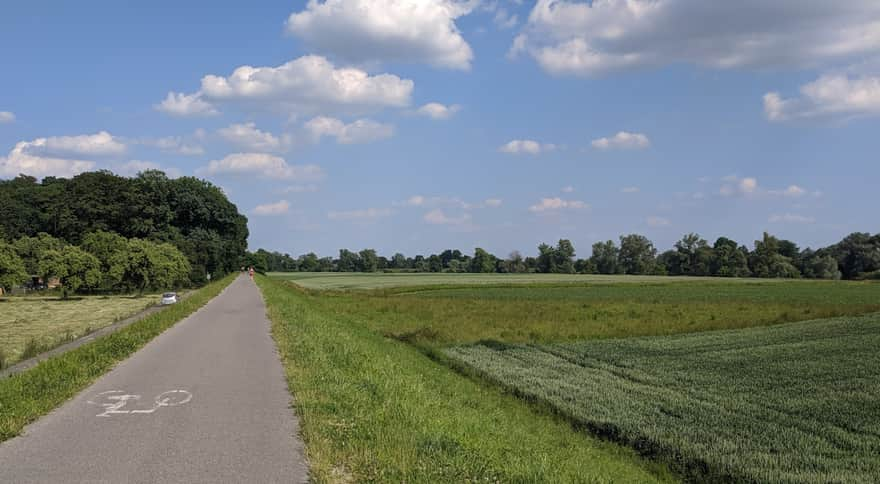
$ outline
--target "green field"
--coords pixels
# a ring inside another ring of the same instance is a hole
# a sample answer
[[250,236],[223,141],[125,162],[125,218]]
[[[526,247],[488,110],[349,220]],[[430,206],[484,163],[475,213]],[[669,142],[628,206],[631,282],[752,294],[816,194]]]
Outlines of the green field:
[[[419,447],[412,432],[428,432],[430,419],[437,419],[454,449],[466,448],[486,462],[499,462],[492,443],[468,434],[464,426],[492,436],[496,427],[517,440],[540,437],[549,450],[579,434],[590,447],[601,446],[599,439],[618,443],[678,472],[679,477],[701,481],[814,482],[868,482],[877,475],[878,429],[880,362],[874,351],[880,341],[880,316],[851,317],[880,311],[880,284],[852,282],[603,277],[472,275],[443,274],[315,275],[275,275],[298,285],[263,282],[275,327],[293,389],[308,437],[307,443],[330,481],[338,465],[350,470],[357,480],[429,480],[451,477],[547,482],[629,480],[598,469],[607,469],[608,455],[555,463],[559,473],[544,470],[525,479],[529,465],[543,469],[550,457],[511,444],[503,458],[516,463],[516,473],[475,474],[471,463],[460,474],[434,475],[416,472],[406,464]],[[615,465],[651,471],[653,477],[668,478],[664,470],[631,456]],[[340,419],[357,430],[342,437],[323,428]],[[472,396],[469,384],[492,396],[492,409],[482,407],[488,396]],[[377,435],[400,440],[394,446],[380,447]],[[397,451],[407,455],[402,464],[393,464]],[[387,414],[418,419],[398,421]],[[496,417],[502,410],[518,417]],[[431,457],[445,463],[452,456]],[[620,448],[609,455],[628,455]],[[391,469],[387,479],[378,470]],[[559,428],[549,423],[569,422]]]
[[552,406],[597,433],[638,448],[643,452],[663,458],[699,480],[790,483],[875,482],[880,476],[880,314],[871,316],[812,321],[768,327],[654,338],[638,338],[549,345],[532,345],[491,343],[447,348],[446,355],[526,398]]
[[74,298],[67,300],[51,297],[10,297],[0,299],[0,352],[5,354],[6,364],[11,364],[20,359],[22,355],[29,357],[33,351],[50,348],[61,342],[70,340],[92,331],[102,328],[155,304],[160,300],[158,295],[140,297],[126,296],[90,296]]
[[[694,280],[688,277],[597,275],[563,274],[512,274],[436,273],[312,273],[268,273],[271,278],[290,280],[304,287],[315,289],[368,289],[397,288],[419,286],[461,285],[536,284],[631,283],[689,281]],[[723,281],[730,284],[757,282],[767,283],[769,280],[738,278],[705,278],[705,280]]]

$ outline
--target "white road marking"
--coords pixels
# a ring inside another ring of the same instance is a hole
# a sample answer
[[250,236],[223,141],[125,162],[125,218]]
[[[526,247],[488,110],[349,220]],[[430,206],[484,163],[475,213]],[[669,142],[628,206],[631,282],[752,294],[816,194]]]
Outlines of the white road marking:
[[146,409],[140,409],[122,410],[130,402],[136,402],[141,399],[141,395],[129,394],[122,390],[113,390],[102,392],[97,395],[96,401],[88,400],[89,404],[101,406],[105,409],[102,413],[95,415],[98,417],[109,417],[113,415],[147,414],[151,414],[162,407],[171,407],[185,404],[192,400],[193,396],[189,391],[177,389],[164,392],[155,397],[153,407]]

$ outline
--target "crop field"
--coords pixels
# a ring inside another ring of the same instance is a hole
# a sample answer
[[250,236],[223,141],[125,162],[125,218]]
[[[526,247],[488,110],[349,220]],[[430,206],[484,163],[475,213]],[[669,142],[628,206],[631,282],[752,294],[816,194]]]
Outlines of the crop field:
[[[356,462],[355,480],[371,480],[365,462],[391,462],[396,449],[378,457],[374,435],[394,435],[418,449],[411,426],[428,432],[422,421],[401,426],[388,413],[442,421],[444,447],[473,452],[472,458],[515,461],[517,472],[474,473],[476,468],[448,464],[462,473],[430,477],[536,481],[643,481],[648,478],[621,479],[622,472],[648,472],[653,480],[777,482],[876,482],[880,471],[880,405],[880,314],[880,284],[867,282],[734,280],[721,279],[657,278],[538,281],[531,274],[513,282],[500,276],[441,275],[442,280],[383,274],[318,276],[320,285],[283,274],[261,282],[277,294],[266,299],[275,317],[275,336],[290,347],[282,353],[304,426],[313,430],[312,442],[331,454],[329,476],[337,463]],[[499,455],[490,444],[460,427],[476,427],[483,434],[526,436],[538,432],[546,449],[580,434],[592,457],[568,455],[564,463],[515,445]],[[310,422],[342,422],[358,430],[344,438],[311,427]],[[400,464],[394,477],[411,481],[426,476]],[[387,398],[412,386],[420,394],[392,404]],[[546,466],[551,460],[558,469],[527,475],[528,466]],[[525,409],[539,425],[537,429],[518,412]],[[306,332],[329,340],[308,344]],[[492,394],[492,409],[476,405]],[[371,348],[353,351],[355,341]],[[476,408],[486,415],[485,421],[472,413]],[[297,382],[307,374],[313,383]],[[433,411],[424,417],[422,406]],[[346,333],[345,341],[332,339]]]
[[0,351],[5,355],[5,364],[9,365],[25,357],[35,356],[31,353],[51,348],[61,342],[74,339],[84,334],[104,327],[157,303],[160,297],[154,295],[141,297],[125,296],[90,296],[63,300],[53,297],[18,297],[0,298]]
[[525,398],[546,403],[595,432],[673,462],[681,471],[705,481],[730,480],[749,482],[876,482],[880,475],[880,315],[811,321],[770,327],[654,338],[638,338],[549,345],[533,345],[490,343],[448,348],[444,353]]
[[[373,289],[447,285],[488,285],[511,284],[520,285],[525,284],[632,283],[686,281],[692,281],[692,278],[682,277],[652,276],[587,275],[573,274],[497,274],[453,273],[310,273],[269,273],[269,277],[293,281],[300,286],[315,289]],[[744,284],[752,282],[768,282],[767,280],[755,279],[705,278],[705,280],[723,281],[728,284]]]

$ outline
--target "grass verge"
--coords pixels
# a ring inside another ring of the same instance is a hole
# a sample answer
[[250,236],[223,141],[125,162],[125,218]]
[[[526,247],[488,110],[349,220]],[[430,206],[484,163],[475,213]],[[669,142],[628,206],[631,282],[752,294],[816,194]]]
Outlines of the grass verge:
[[6,440],[19,434],[24,426],[50,411],[85,388],[117,363],[136,351],[163,331],[194,312],[222,291],[239,274],[232,274],[198,290],[193,295],[162,311],[151,315],[121,330],[63,354],[40,363],[36,367],[0,380],[0,441]]
[[337,314],[327,311],[325,298],[302,290],[290,284],[257,277],[268,306],[268,313],[298,414],[314,480],[320,482],[651,482],[675,480],[664,467],[640,458],[634,451],[599,440],[572,428],[569,423],[557,417],[532,410],[511,395],[458,374],[409,345],[374,332],[355,313]]

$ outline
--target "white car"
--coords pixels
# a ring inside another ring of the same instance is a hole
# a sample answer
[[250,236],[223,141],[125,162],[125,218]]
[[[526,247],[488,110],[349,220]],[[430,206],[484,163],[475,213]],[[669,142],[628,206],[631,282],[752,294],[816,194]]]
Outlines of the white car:
[[178,298],[176,293],[172,292],[167,292],[169,293],[164,293],[161,300],[161,304],[163,305],[167,305],[174,304],[178,302]]

